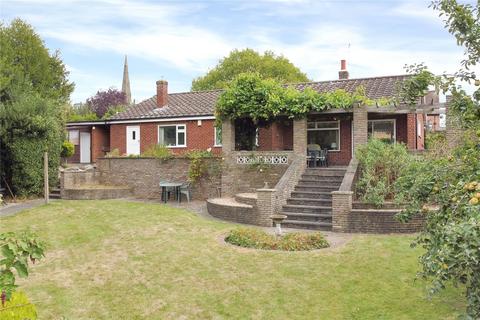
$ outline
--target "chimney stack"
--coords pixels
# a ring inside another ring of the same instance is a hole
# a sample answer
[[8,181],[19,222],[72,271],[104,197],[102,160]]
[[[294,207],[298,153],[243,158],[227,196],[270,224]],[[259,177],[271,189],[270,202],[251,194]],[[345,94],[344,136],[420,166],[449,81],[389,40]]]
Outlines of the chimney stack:
[[349,73],[346,68],[346,60],[342,59],[341,62],[341,70],[339,72],[339,78],[340,80],[349,79]]
[[160,108],[168,105],[168,82],[164,80],[158,80],[157,82],[156,80],[157,94],[157,107]]

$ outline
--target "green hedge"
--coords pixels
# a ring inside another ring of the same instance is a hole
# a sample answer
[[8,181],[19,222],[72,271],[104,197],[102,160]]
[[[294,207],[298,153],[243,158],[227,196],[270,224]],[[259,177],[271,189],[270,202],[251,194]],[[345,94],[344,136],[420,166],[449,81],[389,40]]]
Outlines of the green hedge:
[[12,163],[11,172],[11,180],[14,191],[17,195],[24,196],[35,194],[41,194],[43,191],[43,161],[44,151],[49,152],[49,186],[56,186],[58,183],[58,168],[60,164],[60,160],[59,156],[61,151],[61,146],[57,143],[50,143],[50,141],[28,137],[17,137],[9,146],[9,151]]

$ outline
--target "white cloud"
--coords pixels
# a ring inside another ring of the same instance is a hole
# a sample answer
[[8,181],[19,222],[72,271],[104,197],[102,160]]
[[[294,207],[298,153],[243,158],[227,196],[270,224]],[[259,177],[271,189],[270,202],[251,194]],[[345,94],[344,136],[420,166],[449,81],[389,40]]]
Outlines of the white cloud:
[[[80,52],[95,61],[95,56],[104,52],[113,56],[128,54],[131,61],[147,60],[146,64],[152,65],[151,70],[167,66],[178,71],[175,76],[169,75],[171,91],[188,90],[191,78],[205,72],[232,49],[250,47],[261,51],[270,50],[284,55],[303,70],[314,80],[337,79],[340,59],[346,58],[351,77],[377,76],[404,73],[403,67],[405,63],[425,62],[435,73],[458,70],[462,50],[456,46],[453,38],[433,37],[429,34],[420,32],[415,35],[391,37],[387,30],[375,30],[368,18],[355,20],[343,19],[337,23],[327,18],[330,12],[341,13],[326,10],[334,6],[334,2],[318,2],[302,0],[267,0],[268,11],[262,10],[262,2],[244,2],[231,4],[229,10],[243,10],[245,15],[253,14],[261,16],[261,22],[241,25],[232,25],[238,33],[215,29],[208,24],[208,19],[221,17],[222,13],[211,13],[212,7],[198,2],[151,2],[128,0],[111,0],[91,1],[25,0],[13,1],[3,0],[6,8],[34,25],[41,36],[59,41],[64,49]],[[106,89],[114,84],[120,85],[121,79],[112,74],[103,74],[91,67],[88,71],[70,61],[68,69],[77,86],[73,97],[74,101],[83,100],[101,88]],[[441,20],[425,1],[414,2],[401,2],[382,14],[389,19],[410,19],[438,23],[438,30],[443,29]],[[132,91],[137,99],[149,97],[154,94],[156,75],[145,74],[133,74],[130,69]],[[369,9],[366,4],[358,7],[365,16]],[[326,15],[318,20],[314,15],[320,15],[325,11]],[[301,18],[301,27],[293,23]],[[291,32],[287,37],[283,31]],[[360,28],[367,25],[371,28]]]
[[22,17],[34,25],[42,36],[61,41],[73,47],[91,50],[111,51],[122,54],[148,59],[154,63],[167,63],[186,70],[203,70],[211,60],[227,53],[233,47],[228,41],[210,30],[189,24],[186,17],[203,7],[197,4],[181,5],[177,6],[126,0],[105,0],[94,3],[74,1],[76,10],[72,10],[72,2],[64,2],[52,7],[47,20],[43,12],[22,14]]
[[418,1],[416,2],[403,2],[396,6],[391,10],[390,14],[402,17],[407,17],[420,19],[424,21],[432,22],[437,23],[442,23],[442,21],[439,17],[437,12],[433,8],[429,7],[429,1]]

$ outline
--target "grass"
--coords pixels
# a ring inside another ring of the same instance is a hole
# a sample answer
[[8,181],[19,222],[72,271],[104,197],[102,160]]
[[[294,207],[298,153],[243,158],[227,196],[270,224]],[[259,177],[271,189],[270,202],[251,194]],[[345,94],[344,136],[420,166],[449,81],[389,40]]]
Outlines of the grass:
[[430,299],[426,299],[426,283],[420,280],[414,281],[418,267],[417,258],[421,251],[408,247],[413,236],[356,236],[344,247],[306,252],[288,252],[260,251],[225,245],[219,239],[235,226],[231,224],[207,220],[189,212],[158,204],[149,204],[111,200],[107,201],[59,201],[12,216],[0,219],[0,232],[18,230],[29,227],[48,243],[47,257],[33,267],[29,279],[20,281],[21,288],[37,306],[40,319],[190,319],[456,319],[465,306],[462,290],[451,288]]

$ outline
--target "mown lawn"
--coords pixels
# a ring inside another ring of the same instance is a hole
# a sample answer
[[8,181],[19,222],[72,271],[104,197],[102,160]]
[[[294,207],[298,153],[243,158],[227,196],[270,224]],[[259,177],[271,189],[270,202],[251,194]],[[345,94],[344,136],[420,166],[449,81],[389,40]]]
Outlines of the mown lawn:
[[189,212],[161,205],[118,201],[59,201],[6,218],[0,218],[0,232],[30,228],[48,243],[47,257],[33,268],[28,279],[20,282],[21,288],[37,304],[40,319],[186,319],[456,319],[465,306],[461,289],[451,288],[430,300],[426,298],[426,284],[421,280],[414,281],[418,269],[417,258],[421,249],[410,249],[411,236],[356,236],[343,247],[312,252],[270,252],[239,249],[224,244],[218,239],[235,225],[207,220]]

